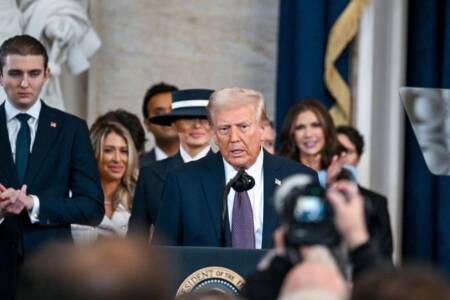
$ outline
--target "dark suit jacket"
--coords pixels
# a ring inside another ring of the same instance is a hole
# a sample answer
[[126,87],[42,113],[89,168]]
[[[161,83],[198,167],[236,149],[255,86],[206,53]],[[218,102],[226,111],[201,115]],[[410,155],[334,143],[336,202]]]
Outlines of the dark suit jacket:
[[393,246],[391,224],[387,204],[387,198],[363,187],[359,185],[359,189],[366,202],[366,206],[369,210],[366,222],[368,227],[369,233],[372,241],[379,246],[381,252],[385,258],[391,260],[393,253]]
[[150,227],[155,221],[161,202],[161,197],[163,188],[168,172],[182,166],[184,162],[179,152],[176,155],[154,163],[140,169],[140,172],[138,182],[136,186],[131,216],[129,221],[128,234],[142,234],[146,237],[148,237],[150,232]]
[[[70,223],[96,225],[100,223],[104,215],[103,196],[98,174],[97,166],[90,141],[88,129],[85,122],[76,117],[49,107],[42,103],[37,132],[29,160],[24,182],[28,187],[28,194],[39,196],[40,206],[39,222],[32,224],[26,211],[17,216],[6,217],[0,227],[0,246],[6,253],[0,256],[0,289],[5,288],[2,284],[6,278],[15,272],[10,269],[3,267],[15,265],[17,256],[25,259],[43,245],[51,241],[60,240],[71,240]],[[4,104],[0,108],[0,183],[7,187],[20,188],[17,177],[9,141]],[[73,196],[69,198],[69,190]]]
[[[223,197],[225,182],[224,166],[221,154],[213,154],[197,161],[189,163],[169,173],[164,188],[161,207],[157,219],[155,229],[156,238],[161,242],[175,245],[198,246],[209,246],[216,247],[221,246],[221,220]],[[316,172],[296,162],[272,155],[264,152],[263,166],[264,182],[264,202],[263,233],[262,248],[269,248],[273,247],[272,234],[279,225],[280,221],[272,202],[272,197],[276,188],[275,179],[281,180],[290,175],[298,173],[309,174],[317,180]],[[225,227],[226,233],[227,246],[231,246],[231,236],[228,223]]]
[[0,226],[0,299],[13,299],[16,274],[17,252],[17,241],[19,234],[19,228],[16,219],[6,218]]
[[153,148],[152,150],[141,155],[139,159],[139,167],[142,168],[148,166],[153,163],[156,162],[156,156],[155,151]]

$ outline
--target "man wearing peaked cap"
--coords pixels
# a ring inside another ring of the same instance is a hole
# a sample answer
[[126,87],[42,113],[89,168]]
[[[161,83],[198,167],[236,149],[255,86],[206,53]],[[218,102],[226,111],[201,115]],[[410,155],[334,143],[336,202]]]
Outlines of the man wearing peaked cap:
[[[155,237],[162,243],[183,246],[231,246],[235,248],[269,248],[273,247],[272,234],[279,225],[279,219],[272,204],[272,196],[277,185],[287,176],[298,173],[307,174],[317,181],[317,173],[298,163],[272,155],[262,149],[261,140],[263,131],[262,118],[265,110],[263,96],[257,91],[235,87],[217,91],[209,98],[208,113],[215,141],[221,153],[212,154],[194,162],[187,164],[168,174],[163,191],[161,206],[155,226]],[[248,184],[245,190],[232,188],[228,195],[224,197],[225,184],[244,171],[253,178],[254,184]]]
[[163,186],[168,172],[177,168],[188,162],[200,159],[210,153],[210,142],[212,134],[207,116],[207,106],[209,98],[213,91],[206,89],[187,89],[172,92],[172,111],[162,115],[155,116],[150,118],[149,122],[160,125],[173,126],[176,130],[178,134],[180,143],[180,149],[176,155],[141,168],[133,204],[132,212],[129,223],[129,235],[137,234],[149,237],[151,226],[154,223],[160,206]]

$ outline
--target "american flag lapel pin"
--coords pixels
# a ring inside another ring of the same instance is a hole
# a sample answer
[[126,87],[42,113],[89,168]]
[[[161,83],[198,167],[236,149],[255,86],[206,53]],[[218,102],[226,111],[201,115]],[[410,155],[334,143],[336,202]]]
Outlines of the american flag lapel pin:
[[277,178],[275,178],[275,183],[277,186],[281,186],[281,180],[280,180]]
[[57,127],[57,123],[52,121],[51,123],[50,121],[50,127],[52,128],[56,128]]

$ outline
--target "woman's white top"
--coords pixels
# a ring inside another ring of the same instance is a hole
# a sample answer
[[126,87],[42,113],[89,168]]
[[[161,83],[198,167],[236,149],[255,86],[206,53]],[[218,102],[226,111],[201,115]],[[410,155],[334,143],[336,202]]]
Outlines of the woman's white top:
[[128,229],[128,223],[130,216],[130,212],[120,203],[119,203],[111,218],[110,218],[105,215],[102,221],[99,225],[95,227],[91,226],[74,224],[71,225],[72,236],[76,244],[82,244],[94,242],[100,236],[116,236],[125,237]]

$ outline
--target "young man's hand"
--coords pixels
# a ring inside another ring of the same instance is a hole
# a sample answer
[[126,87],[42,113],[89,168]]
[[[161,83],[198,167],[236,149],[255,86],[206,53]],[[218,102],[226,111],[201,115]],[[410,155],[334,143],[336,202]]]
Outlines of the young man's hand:
[[17,215],[21,213],[24,208],[28,209],[28,205],[30,205],[30,199],[31,201],[31,209],[33,206],[33,199],[25,194],[27,189],[26,185],[23,185],[21,189],[17,190],[12,188],[7,188],[0,183],[0,218],[10,215]]

